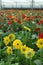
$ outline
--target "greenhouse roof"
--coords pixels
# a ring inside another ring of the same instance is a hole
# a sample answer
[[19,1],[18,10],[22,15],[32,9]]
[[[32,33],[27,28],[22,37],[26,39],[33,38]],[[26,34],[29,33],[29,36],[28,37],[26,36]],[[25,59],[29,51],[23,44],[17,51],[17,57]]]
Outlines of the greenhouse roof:
[[43,0],[2,0],[1,4],[2,2],[2,8],[33,8],[31,7],[36,8],[43,8]]

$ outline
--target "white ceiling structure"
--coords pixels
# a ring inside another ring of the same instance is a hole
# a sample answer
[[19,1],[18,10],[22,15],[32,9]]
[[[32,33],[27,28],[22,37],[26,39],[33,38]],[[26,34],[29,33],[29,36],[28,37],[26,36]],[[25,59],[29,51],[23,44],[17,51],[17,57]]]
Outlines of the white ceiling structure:
[[[32,6],[32,0],[2,0],[2,7],[10,8],[14,7],[12,8],[31,8]],[[33,0],[34,2],[33,3],[33,7],[36,8],[43,8],[43,0]]]
[[26,1],[30,2],[32,0],[1,0],[4,2],[28,2]]

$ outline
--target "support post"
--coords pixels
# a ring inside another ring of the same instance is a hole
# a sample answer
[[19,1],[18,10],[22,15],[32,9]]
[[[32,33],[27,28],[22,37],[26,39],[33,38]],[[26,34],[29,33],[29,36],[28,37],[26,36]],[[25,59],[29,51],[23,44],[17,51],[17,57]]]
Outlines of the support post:
[[0,0],[0,11],[2,8],[2,0]]

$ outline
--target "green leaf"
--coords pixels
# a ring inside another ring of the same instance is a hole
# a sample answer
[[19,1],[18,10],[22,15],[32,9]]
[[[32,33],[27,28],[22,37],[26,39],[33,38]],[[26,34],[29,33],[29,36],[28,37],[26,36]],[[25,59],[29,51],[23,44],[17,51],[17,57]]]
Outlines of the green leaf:
[[4,61],[0,61],[0,65],[4,65]]
[[43,48],[40,49],[40,55],[42,59],[43,56]]
[[15,63],[14,65],[19,65],[19,63]]
[[33,62],[37,65],[42,65],[41,60],[38,59]]
[[14,65],[19,65],[19,63],[14,63],[16,64],[11,64]]

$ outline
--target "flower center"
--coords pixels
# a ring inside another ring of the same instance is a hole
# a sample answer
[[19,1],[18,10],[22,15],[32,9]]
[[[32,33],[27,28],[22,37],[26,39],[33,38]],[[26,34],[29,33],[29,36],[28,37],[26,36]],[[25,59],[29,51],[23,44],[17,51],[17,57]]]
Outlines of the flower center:
[[28,56],[32,55],[31,54],[31,52],[28,52]]
[[12,39],[12,36],[10,36],[10,39]]
[[42,45],[43,43],[41,42],[40,44]]
[[8,41],[8,39],[5,40]]
[[25,51],[24,47],[23,50],[24,51]]
[[19,43],[16,44],[19,45]]

